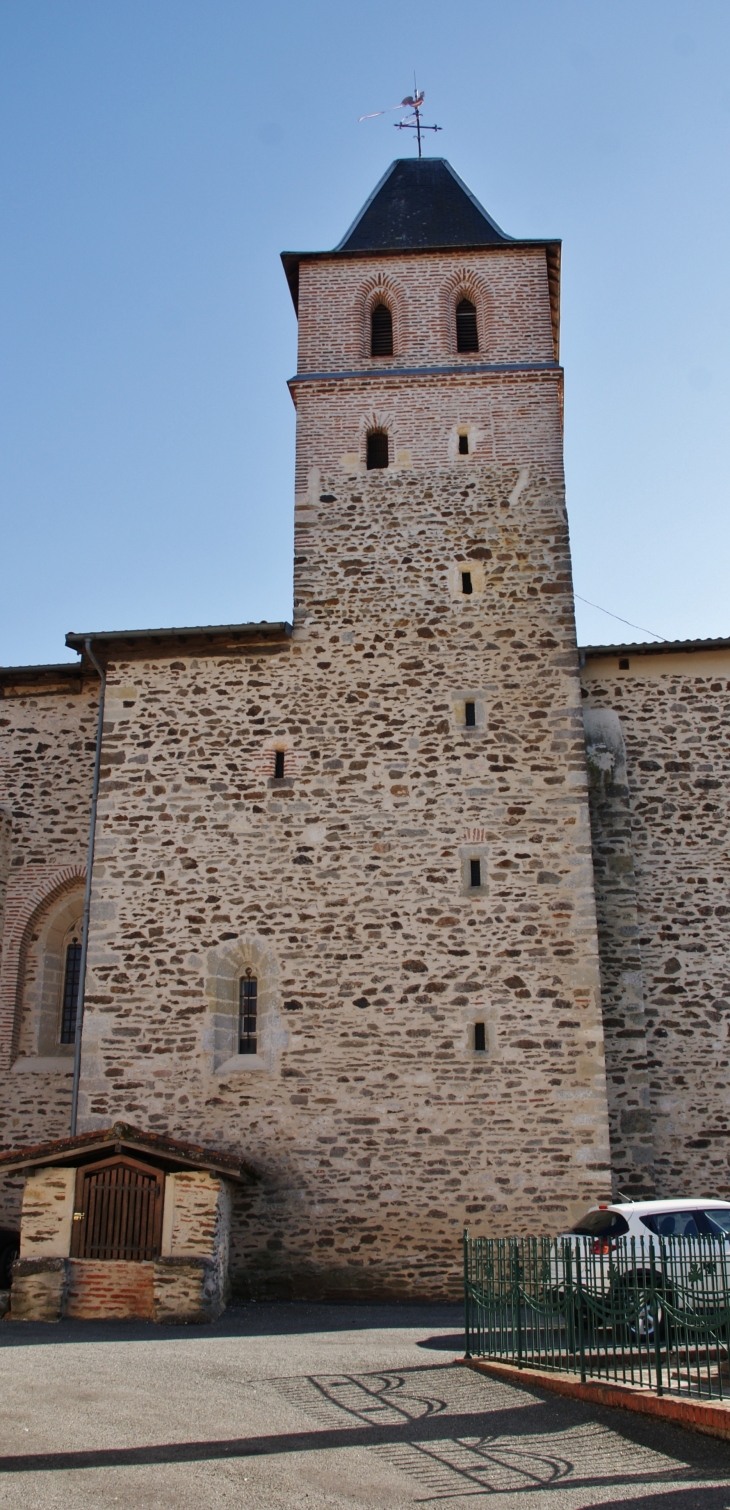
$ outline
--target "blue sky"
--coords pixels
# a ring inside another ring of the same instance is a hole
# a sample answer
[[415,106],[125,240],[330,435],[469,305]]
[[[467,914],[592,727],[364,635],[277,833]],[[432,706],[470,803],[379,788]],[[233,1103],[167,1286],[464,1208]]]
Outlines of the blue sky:
[[[358,115],[395,102],[411,87],[414,68],[427,94],[427,118],[444,125],[436,144],[502,227],[516,236],[559,235],[564,240],[562,357],[566,370],[566,464],[576,592],[668,638],[730,635],[728,428],[730,385],[729,203],[725,168],[730,127],[730,7],[725,0],[464,0],[454,11],[435,0],[245,4],[231,0],[6,0],[0,6],[1,197],[0,264],[2,592],[0,596],[0,664],[65,660],[64,631],[290,617],[294,415],[285,380],[295,370],[295,322],[278,253],[335,245],[392,158],[410,151],[391,116],[358,125]],[[586,644],[645,637],[578,602],[579,639]]]

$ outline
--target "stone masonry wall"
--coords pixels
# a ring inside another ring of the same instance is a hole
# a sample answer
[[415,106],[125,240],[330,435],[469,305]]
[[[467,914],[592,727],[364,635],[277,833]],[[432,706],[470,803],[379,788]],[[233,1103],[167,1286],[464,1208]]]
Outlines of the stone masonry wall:
[[589,783],[594,876],[598,924],[602,1003],[611,1140],[611,1159],[614,1196],[625,1194],[650,1198],[654,1195],[653,1127],[647,1055],[646,1023],[631,819],[631,807],[625,745],[618,716],[612,709],[584,705],[584,717]]
[[[34,970],[33,946],[50,911],[70,892],[84,885],[98,689],[96,677],[72,690],[60,680],[53,693],[19,682],[0,699],[0,808],[10,815],[11,835],[0,967],[0,1071],[3,1080],[0,1101],[0,1146],[39,1142],[68,1132],[71,1081],[68,1058],[58,1057],[58,1068],[49,1069],[47,1058],[32,1072],[17,1057],[26,973]],[[12,1225],[19,1221],[23,1177],[11,1176],[0,1184],[0,1223]]]
[[[629,665],[621,670],[618,655],[588,659],[583,672],[585,706],[592,710],[611,709],[617,714],[625,743],[639,945],[642,973],[656,1190],[661,1197],[709,1195],[730,1199],[730,953],[728,942],[730,859],[730,654],[726,651],[640,655],[627,646],[621,656]],[[614,1041],[611,1002],[606,1004],[607,1069],[625,1056],[625,1046]]]
[[[295,641],[242,652],[110,659],[93,901],[80,1125],[84,1130],[124,1119],[242,1152],[263,1172],[261,1186],[236,1194],[231,1257],[237,1283],[255,1293],[458,1294],[461,1223],[489,1232],[557,1230],[608,1190],[606,1107],[585,764],[562,479],[539,470],[476,467],[315,481],[297,508],[297,622]],[[267,993],[259,1056],[237,1057],[237,1002],[217,982],[226,950],[258,962]],[[455,591],[459,562],[471,563],[476,590],[470,599]],[[470,891],[467,864],[482,859],[484,886]],[[488,1052],[474,1051],[474,1021],[486,1022]],[[478,727],[464,728],[464,699],[477,702]],[[285,777],[274,778],[274,749],[285,750]]]

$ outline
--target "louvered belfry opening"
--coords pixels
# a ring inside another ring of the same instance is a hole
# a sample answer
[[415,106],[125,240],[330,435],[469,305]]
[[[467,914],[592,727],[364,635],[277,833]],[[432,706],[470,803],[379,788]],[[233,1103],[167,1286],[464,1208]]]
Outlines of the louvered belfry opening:
[[384,303],[378,303],[371,311],[371,356],[388,356],[393,355],[393,324],[391,311]]
[[76,1186],[76,1200],[72,1229],[71,1256],[81,1259],[142,1261],[156,1259],[160,1254],[165,1172],[125,1156],[116,1156],[78,1169]]
[[386,431],[375,430],[368,433],[367,440],[367,470],[373,469],[388,468],[389,462],[388,435]]
[[476,306],[469,300],[464,298],[457,304],[456,313],[457,349],[460,352],[474,352],[479,350]]

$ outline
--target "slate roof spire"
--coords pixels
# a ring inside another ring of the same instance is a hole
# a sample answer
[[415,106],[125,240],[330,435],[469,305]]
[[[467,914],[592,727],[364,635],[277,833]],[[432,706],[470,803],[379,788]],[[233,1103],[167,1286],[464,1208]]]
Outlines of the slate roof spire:
[[416,158],[395,160],[385,173],[335,251],[381,251],[493,245],[513,241],[497,225],[444,158]]

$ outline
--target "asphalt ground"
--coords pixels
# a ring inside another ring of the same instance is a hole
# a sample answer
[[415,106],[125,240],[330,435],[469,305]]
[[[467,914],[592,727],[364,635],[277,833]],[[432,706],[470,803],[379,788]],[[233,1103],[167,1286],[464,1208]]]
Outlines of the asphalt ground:
[[643,1510],[730,1510],[730,1444],[648,1419],[490,1380],[454,1363],[463,1348],[459,1308],[444,1306],[343,1306],[270,1304],[233,1307],[212,1327],[170,1328],[144,1323],[0,1323],[1,1399],[0,1506],[18,1510],[227,1510],[376,1510],[418,1505],[489,1506],[496,1510],[578,1510],[582,1507],[639,1504]]

